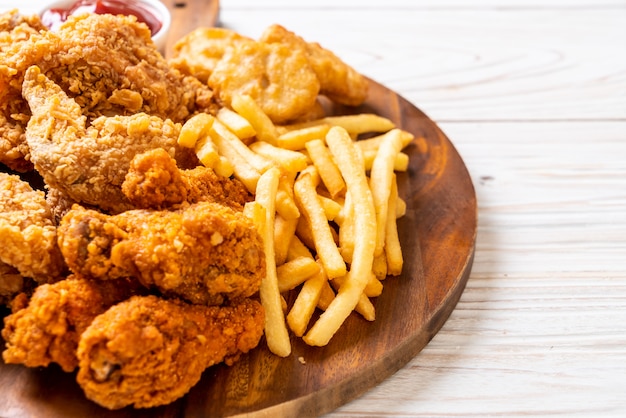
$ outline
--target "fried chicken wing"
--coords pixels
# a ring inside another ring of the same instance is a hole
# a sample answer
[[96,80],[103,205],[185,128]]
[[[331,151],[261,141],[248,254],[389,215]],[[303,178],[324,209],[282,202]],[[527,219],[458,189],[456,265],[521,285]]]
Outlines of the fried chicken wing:
[[256,293],[265,274],[265,259],[262,241],[253,223],[241,213],[222,205],[210,202],[202,202],[192,205],[187,205],[175,211],[131,210],[112,216],[75,206],[64,216],[58,229],[60,248],[70,269],[80,275],[97,279],[116,279],[122,277],[134,277],[147,287],[156,288],[164,294],[179,297],[193,303],[204,304],[220,304],[226,299],[251,296]]
[[188,392],[191,387],[197,383],[205,369],[223,361],[230,365],[243,354],[257,346],[263,333],[264,312],[260,303],[251,299],[245,299],[230,306],[212,307],[189,305],[179,301],[162,299],[152,296],[132,298],[116,305],[97,317],[82,335],[78,348],[79,368],[77,380],[88,398],[109,409],[117,409],[129,405],[139,408],[146,408],[170,403]]
[[5,303],[11,296],[20,291],[28,282],[29,277],[38,283],[45,283],[58,280],[65,269],[65,264],[57,243],[56,227],[53,222],[52,214],[42,191],[33,190],[29,184],[22,180],[18,176],[0,172],[0,243],[0,296],[0,302]]
[[181,170],[177,167],[176,162],[168,153],[161,149],[154,149],[135,156],[131,162],[129,170],[122,185],[122,191],[129,200],[135,207],[145,209],[162,209],[174,206],[185,202],[194,203],[205,201],[220,203],[237,210],[242,210],[245,203],[252,200],[252,196],[239,180],[224,177],[217,174],[210,168],[202,166],[187,170]]
[[13,313],[4,319],[5,326],[1,333],[6,343],[6,348],[3,353],[3,358],[6,363],[17,363],[32,367],[47,366],[51,363],[58,363],[63,370],[69,372],[75,369],[78,364],[76,353],[80,336],[97,315],[101,314],[112,305],[140,292],[141,288],[130,281],[117,282],[91,281],[71,276],[53,284],[44,284],[37,287],[29,301],[25,296],[20,302],[14,303]]
[[169,120],[141,113],[128,116],[98,117],[87,127],[87,120],[77,103],[66,95],[62,89],[43,74],[38,67],[32,66],[26,72],[23,85],[23,93],[32,111],[26,134],[32,160],[48,186],[58,189],[74,201],[101,208],[106,211],[117,212],[133,208],[122,192],[121,186],[132,159],[136,154],[155,148],[163,148],[171,155],[176,157],[182,166],[189,164],[189,151],[176,146],[180,125]]

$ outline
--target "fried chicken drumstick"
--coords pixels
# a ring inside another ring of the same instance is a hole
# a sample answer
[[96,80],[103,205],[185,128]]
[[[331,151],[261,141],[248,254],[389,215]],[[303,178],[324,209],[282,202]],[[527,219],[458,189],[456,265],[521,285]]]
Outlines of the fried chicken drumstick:
[[53,284],[39,285],[30,299],[24,294],[19,295],[12,303],[13,313],[4,319],[5,326],[1,333],[7,345],[2,357],[6,363],[19,363],[31,367],[47,366],[51,363],[58,363],[64,371],[69,372],[75,369],[78,364],[76,353],[80,336],[93,320],[97,316],[114,304],[146,290],[131,281],[126,280],[122,283],[102,281],[93,281],[71,276]]
[[85,277],[96,279],[136,278],[146,287],[155,288],[166,295],[179,297],[193,303],[202,304],[221,304],[225,299],[248,297],[256,293],[265,274],[265,258],[262,241],[253,223],[241,213],[222,205],[210,202],[200,202],[174,211],[132,210],[112,216],[75,206],[64,216],[58,229],[59,245],[70,270]]
[[77,380],[88,398],[109,409],[117,409],[129,405],[139,408],[146,408],[169,403],[182,396],[197,383],[205,369],[223,361],[230,365],[243,354],[257,346],[263,333],[264,311],[260,303],[251,299],[244,299],[229,306],[213,307],[186,304],[179,301],[162,299],[152,296],[137,296],[116,305],[97,317],[82,335],[78,348],[79,368]]

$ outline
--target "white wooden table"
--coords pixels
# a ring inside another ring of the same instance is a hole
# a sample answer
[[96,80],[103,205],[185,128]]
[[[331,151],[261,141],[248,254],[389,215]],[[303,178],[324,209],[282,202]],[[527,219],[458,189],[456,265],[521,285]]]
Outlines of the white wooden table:
[[363,73],[404,96],[431,117],[446,133],[464,158],[475,184],[479,207],[478,241],[473,270],[462,298],[446,324],[425,349],[401,370],[368,393],[331,413],[330,417],[368,416],[372,417],[465,416],[626,416],[626,0],[549,0],[531,3],[521,0],[410,0],[362,1],[222,0],[221,24],[254,38],[271,23],[279,23],[332,50]]
[[626,416],[626,1],[554,0],[530,3],[522,0],[414,0],[360,1],[222,0],[221,24],[253,37],[271,23],[279,23],[331,49],[362,72],[403,95],[437,122],[461,153],[475,184],[479,208],[478,240],[473,270],[464,294],[451,317],[427,347],[405,367],[371,391],[328,415],[334,417],[365,416],[546,416]]

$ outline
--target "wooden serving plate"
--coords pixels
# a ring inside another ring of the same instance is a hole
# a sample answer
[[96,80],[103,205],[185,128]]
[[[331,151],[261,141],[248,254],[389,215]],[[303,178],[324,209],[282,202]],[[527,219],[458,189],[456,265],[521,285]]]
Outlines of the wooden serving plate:
[[[245,416],[250,417],[273,416],[298,417],[319,415],[330,411],[359,396],[391,375],[422,350],[442,326],[459,300],[469,276],[474,254],[477,220],[476,199],[473,185],[464,163],[450,141],[432,120],[405,99],[372,80],[368,101],[359,108],[334,108],[335,114],[371,112],[390,118],[400,127],[413,133],[417,139],[404,150],[410,154],[409,171],[398,175],[399,193],[407,202],[407,214],[397,222],[405,260],[402,276],[385,279],[383,294],[375,300],[377,321],[368,322],[353,313],[326,347],[309,347],[296,337],[292,338],[293,350],[289,358],[280,358],[269,353],[263,340],[258,348],[244,356],[232,367],[220,365],[206,370],[201,380],[185,397],[167,406],[144,410],[124,409],[111,412],[87,400],[75,380],[75,373],[64,373],[58,366],[30,369],[23,366],[0,363],[0,416],[23,418],[39,416],[53,418],[84,417],[100,418]],[[178,11],[171,1],[165,3],[176,13],[175,22],[185,21],[184,16],[197,15],[200,1],[191,1]],[[185,27],[216,23],[188,21]],[[217,9],[207,4],[205,11],[213,10],[213,18],[217,20]],[[174,26],[174,40],[185,34]]]
[[375,300],[377,321],[368,322],[353,313],[326,347],[309,347],[298,338],[292,338],[293,352],[288,358],[280,358],[268,352],[264,342],[232,367],[216,366],[207,370],[200,381],[185,398],[167,406],[146,410],[127,409],[108,411],[87,400],[75,381],[75,374],[65,374],[57,367],[31,369],[18,365],[0,364],[0,416],[23,417],[44,416],[52,418],[85,417],[164,417],[267,416],[311,416],[326,413],[359,396],[398,370],[420,351],[440,329],[457,303],[469,276],[474,254],[477,218],[475,193],[468,171],[453,145],[433,121],[406,100],[379,84],[371,81],[371,91],[367,104],[355,109],[336,108],[335,113],[373,112],[389,118],[400,127],[413,133],[417,138],[405,151],[410,154],[409,170],[398,176],[400,195],[407,201],[407,214],[397,222],[405,260],[402,276],[385,279],[383,294]]

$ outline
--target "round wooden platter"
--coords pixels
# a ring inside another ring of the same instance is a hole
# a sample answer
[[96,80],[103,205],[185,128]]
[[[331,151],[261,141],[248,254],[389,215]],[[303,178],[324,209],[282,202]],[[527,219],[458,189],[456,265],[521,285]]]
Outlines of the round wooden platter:
[[407,213],[397,222],[405,261],[403,275],[385,279],[383,294],[375,299],[376,321],[368,322],[354,312],[326,347],[309,347],[296,337],[292,337],[293,351],[288,358],[280,358],[269,353],[263,340],[258,348],[244,356],[232,367],[220,365],[206,370],[200,382],[183,398],[167,406],[145,410],[124,409],[108,411],[87,400],[75,381],[75,374],[64,373],[56,366],[32,369],[17,365],[0,364],[0,416],[22,417],[43,416],[52,418],[83,417],[192,417],[245,416],[249,417],[280,416],[290,417],[315,416],[328,412],[363,394],[402,367],[424,347],[443,325],[460,297],[470,273],[474,253],[477,221],[476,199],[473,185],[463,161],[445,134],[420,110],[392,91],[372,81],[369,98],[365,105],[355,109],[335,108],[333,114],[371,112],[390,118],[400,127],[413,133],[417,139],[404,150],[411,156],[408,171],[398,176],[400,194],[407,202]]

